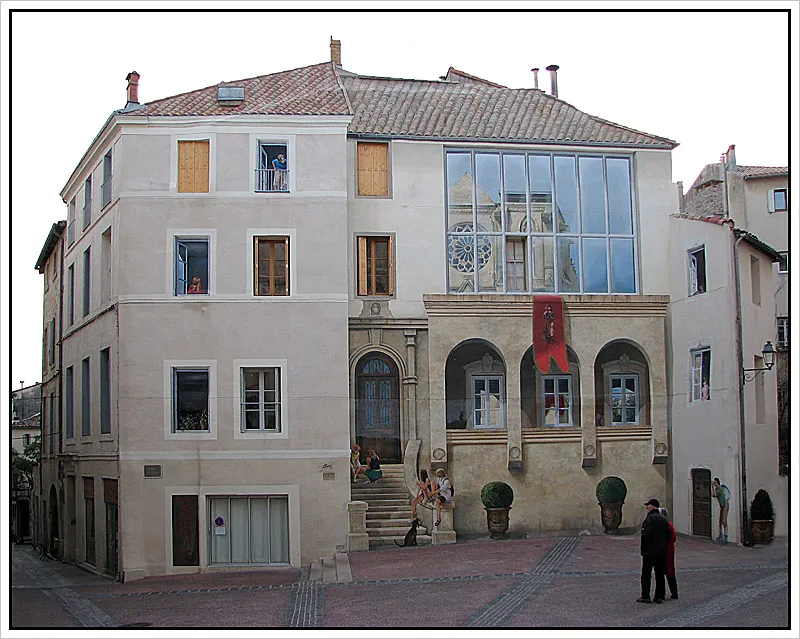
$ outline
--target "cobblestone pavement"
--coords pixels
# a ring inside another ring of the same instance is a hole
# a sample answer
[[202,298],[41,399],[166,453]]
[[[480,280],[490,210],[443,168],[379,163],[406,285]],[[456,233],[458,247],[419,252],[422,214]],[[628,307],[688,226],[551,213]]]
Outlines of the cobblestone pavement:
[[41,561],[29,546],[13,547],[11,565],[11,628],[172,628],[179,627],[347,628],[356,627],[409,628],[457,627],[494,628],[658,627],[663,628],[789,628],[788,540],[779,538],[769,545],[750,548],[717,545],[707,540],[679,536],[676,549],[680,598],[660,604],[638,604],[640,563],[638,536],[576,533],[494,541],[477,536],[450,546],[399,548],[349,554],[351,583],[323,583],[309,578],[309,571],[286,568],[258,571],[209,573],[151,578],[120,584],[53,560]]

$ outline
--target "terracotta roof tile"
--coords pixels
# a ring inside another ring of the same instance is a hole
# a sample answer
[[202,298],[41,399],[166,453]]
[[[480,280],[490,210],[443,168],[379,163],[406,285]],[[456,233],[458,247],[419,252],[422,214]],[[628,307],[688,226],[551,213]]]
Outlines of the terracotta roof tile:
[[685,213],[681,213],[679,214],[671,214],[671,217],[705,222],[714,224],[721,225],[731,222],[731,220],[720,215],[711,214],[705,215],[696,215]]
[[742,173],[745,179],[756,178],[777,177],[788,176],[788,167],[749,166],[737,166],[736,171],[738,173]]
[[513,141],[533,141],[555,143],[606,144],[671,149],[678,144],[669,139],[648,134],[583,113],[571,105],[535,89],[508,89],[474,83],[441,82],[356,76],[342,78],[354,109],[354,117],[349,129],[351,133],[373,135],[417,138]]
[[[137,115],[158,116],[197,116],[220,115],[351,115],[347,98],[333,64],[328,62],[232,82],[226,82],[147,103],[130,113]],[[226,105],[217,101],[217,90],[219,86],[244,86],[245,98],[240,104]]]

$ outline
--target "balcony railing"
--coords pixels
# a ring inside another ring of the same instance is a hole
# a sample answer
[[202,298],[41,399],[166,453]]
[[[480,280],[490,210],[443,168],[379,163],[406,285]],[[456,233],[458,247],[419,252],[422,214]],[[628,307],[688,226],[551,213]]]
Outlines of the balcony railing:
[[255,192],[289,192],[289,170],[271,169],[255,169]]

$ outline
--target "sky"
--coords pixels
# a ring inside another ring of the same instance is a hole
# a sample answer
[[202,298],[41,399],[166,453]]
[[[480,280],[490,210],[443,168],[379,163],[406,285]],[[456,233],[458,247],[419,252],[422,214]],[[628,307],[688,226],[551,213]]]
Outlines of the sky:
[[[688,189],[705,164],[715,162],[734,143],[739,165],[786,166],[789,155],[789,14],[773,12],[673,11],[682,4],[646,4],[671,11],[629,12],[575,10],[566,12],[520,11],[540,4],[508,3],[515,11],[356,12],[328,11],[332,4],[316,3],[317,9],[299,12],[212,12],[102,11],[108,7],[164,8],[164,3],[84,3],[96,12],[55,11],[75,3],[2,2],[2,58],[2,131],[1,288],[4,343],[5,388],[41,381],[42,277],[33,268],[52,224],[68,214],[59,192],[112,111],[126,105],[126,75],[135,69],[140,75],[139,100],[146,102],[211,85],[328,61],[330,36],[342,42],[342,67],[358,74],[436,80],[452,67],[512,88],[533,87],[532,67],[540,67],[539,87],[550,92],[548,65],[558,64],[558,96],[588,114],[681,143],[673,153],[673,180]],[[798,3],[764,3],[757,6],[787,8]],[[52,10],[9,13],[9,9],[52,8]],[[707,7],[724,9],[729,3],[707,3]],[[581,6],[601,9],[605,2]],[[276,6],[247,3],[247,8]]]

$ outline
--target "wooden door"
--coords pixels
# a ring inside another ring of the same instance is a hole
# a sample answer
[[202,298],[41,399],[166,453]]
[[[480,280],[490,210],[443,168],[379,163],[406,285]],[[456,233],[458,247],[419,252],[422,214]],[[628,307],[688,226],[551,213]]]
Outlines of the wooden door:
[[692,534],[711,538],[712,534],[711,527],[711,474],[710,470],[704,469],[694,469],[691,471],[692,483]]
[[362,462],[369,449],[374,449],[381,460],[387,463],[401,463],[400,442],[399,378],[397,367],[391,359],[381,354],[373,353],[362,358],[356,370],[356,441],[362,448]]
[[117,573],[117,553],[118,531],[118,510],[116,504],[106,502],[106,573],[115,577]]

